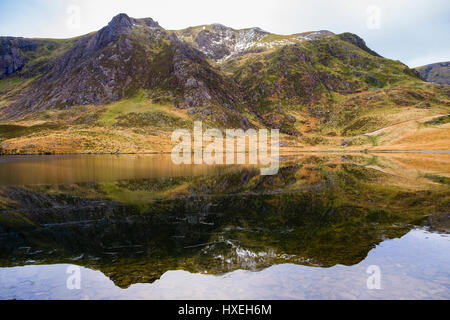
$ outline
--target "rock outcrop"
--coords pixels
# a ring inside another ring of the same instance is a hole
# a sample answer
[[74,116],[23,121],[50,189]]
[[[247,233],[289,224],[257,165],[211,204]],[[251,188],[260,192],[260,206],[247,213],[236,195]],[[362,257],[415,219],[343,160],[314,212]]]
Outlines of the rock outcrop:
[[24,53],[31,51],[36,50],[37,46],[37,41],[20,38],[6,37],[0,37],[0,80],[11,74],[12,74],[22,69],[22,68],[29,60]]

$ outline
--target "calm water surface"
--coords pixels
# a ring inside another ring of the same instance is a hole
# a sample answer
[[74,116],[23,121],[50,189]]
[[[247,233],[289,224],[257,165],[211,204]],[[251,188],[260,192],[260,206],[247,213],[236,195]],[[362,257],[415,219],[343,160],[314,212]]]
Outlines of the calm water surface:
[[[450,209],[450,154],[369,155],[309,155],[285,155],[278,175],[261,177],[258,168],[247,166],[175,166],[168,157],[162,155],[120,156],[94,156],[0,157],[0,299],[406,299],[450,299],[450,293]],[[371,275],[366,272],[374,265],[380,272],[380,290],[369,289],[367,283]],[[80,289],[71,290],[67,283],[74,271],[79,269]]]

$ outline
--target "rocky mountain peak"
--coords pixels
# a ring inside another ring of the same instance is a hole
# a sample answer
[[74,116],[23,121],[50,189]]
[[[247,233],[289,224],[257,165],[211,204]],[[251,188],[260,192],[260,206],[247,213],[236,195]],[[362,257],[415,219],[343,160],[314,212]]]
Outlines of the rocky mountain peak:
[[240,30],[236,30],[221,24],[216,23],[207,28],[205,26],[200,32],[192,34],[188,32],[187,36],[193,38],[194,46],[209,57],[216,61],[228,58],[248,51],[259,41],[265,36],[270,33],[264,31],[259,28],[255,28]]
[[109,22],[108,26],[112,28],[131,27],[134,19],[130,18],[127,14],[123,13],[121,13],[112,18],[113,19]]
[[107,26],[103,28],[96,34],[95,41],[95,45],[97,48],[102,47],[115,40],[117,40],[120,34],[126,32],[131,29],[132,29],[133,25],[133,19],[125,14],[119,14],[112,19]]
[[154,20],[151,18],[143,18],[145,19],[141,19],[141,20],[147,27],[156,28],[161,28],[158,22]]
[[99,31],[96,36],[95,43],[97,47],[102,47],[113,41],[117,40],[120,34],[123,34],[128,32],[137,26],[153,28],[161,28],[158,23],[151,18],[137,19],[129,17],[127,14],[121,13],[116,16],[110,21],[108,25]]
[[367,46],[364,40],[355,34],[347,32],[339,35],[338,36],[340,39],[345,41],[351,43],[364,51],[372,55],[377,57],[381,57],[379,54],[367,47]]
[[219,23],[215,23],[211,25],[212,29],[216,31],[221,31],[232,30],[231,28]]

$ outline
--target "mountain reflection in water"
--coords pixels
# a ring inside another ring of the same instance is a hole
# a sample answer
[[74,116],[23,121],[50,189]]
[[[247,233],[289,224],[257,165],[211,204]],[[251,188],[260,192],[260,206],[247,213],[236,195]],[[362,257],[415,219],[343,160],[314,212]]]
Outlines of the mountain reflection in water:
[[[0,164],[0,276],[15,267],[30,265],[58,265],[75,264],[93,270],[99,270],[120,288],[128,288],[134,284],[153,283],[172,270],[178,270],[194,274],[225,275],[240,270],[266,273],[274,268],[293,269],[315,267],[336,269],[359,265],[378,244],[390,239],[402,238],[418,226],[425,226],[431,231],[446,233],[449,229],[450,188],[450,155],[396,154],[379,156],[365,155],[331,155],[315,155],[285,156],[277,176],[259,176],[259,168],[242,166],[174,166],[168,156],[71,156],[2,158]],[[435,292],[440,297],[449,296],[447,271],[442,276],[447,284],[447,290]],[[4,288],[0,284],[0,297],[6,298]],[[441,254],[448,257],[448,251]]]

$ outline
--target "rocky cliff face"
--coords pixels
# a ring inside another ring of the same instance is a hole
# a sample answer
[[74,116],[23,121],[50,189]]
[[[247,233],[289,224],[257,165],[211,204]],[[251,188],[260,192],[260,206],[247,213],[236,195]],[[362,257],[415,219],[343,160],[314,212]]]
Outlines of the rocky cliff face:
[[310,32],[288,36],[284,36],[274,35],[257,27],[247,29],[237,30],[218,24],[214,24],[210,26],[193,27],[176,32],[182,40],[190,43],[196,48],[202,52],[209,58],[215,61],[222,62],[250,53],[266,51],[281,46],[297,44],[304,41],[308,41],[332,36],[333,32],[325,31]]
[[36,50],[37,46],[36,41],[21,38],[5,37],[0,37],[0,80],[13,73],[20,70],[29,60],[23,53],[26,52]]
[[218,24],[214,24],[208,27],[204,27],[190,28],[185,30],[179,34],[181,39],[187,42],[191,42],[194,46],[208,57],[216,61],[229,58],[252,50],[256,50],[261,39],[269,33],[257,28],[242,30],[234,30],[231,28]]
[[356,46],[362,50],[372,55],[377,57],[381,57],[379,54],[367,47],[367,46],[364,40],[357,36],[357,35],[349,33],[345,33],[338,35],[339,38],[352,44]]

